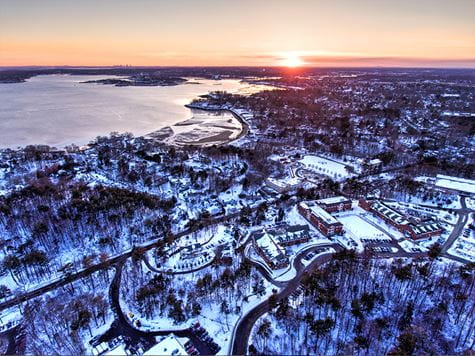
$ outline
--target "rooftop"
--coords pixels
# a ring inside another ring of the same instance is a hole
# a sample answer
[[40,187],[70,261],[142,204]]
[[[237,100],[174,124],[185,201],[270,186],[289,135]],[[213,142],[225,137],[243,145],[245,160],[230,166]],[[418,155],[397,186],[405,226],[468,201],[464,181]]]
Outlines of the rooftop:
[[314,215],[319,218],[324,222],[329,225],[334,224],[338,224],[339,222],[335,218],[322,208],[314,203],[312,202],[302,202],[301,205],[304,209],[309,209],[313,215]]
[[421,224],[415,225],[412,227],[414,232],[418,235],[421,234],[436,231],[440,229],[440,228],[436,223],[432,222],[431,223]]
[[277,244],[269,233],[265,231],[261,231],[255,235],[255,239],[257,244],[265,253],[269,258],[271,260],[276,262],[286,258],[285,256],[285,252],[282,247]]
[[333,197],[317,200],[317,204],[323,204],[325,205],[330,204],[334,204],[343,203],[349,201],[349,199],[343,196],[335,196],[337,197]]
[[435,186],[443,188],[452,189],[469,193],[475,194],[475,180],[473,180],[462,178],[438,174],[435,182]]
[[178,339],[172,334],[171,334],[160,341],[150,349],[143,354],[144,356],[161,355],[188,355],[188,354]]
[[375,201],[372,205],[373,209],[374,209],[398,224],[403,225],[409,224],[409,222],[402,214],[390,207],[378,201]]
[[282,188],[286,188],[286,187],[299,185],[301,182],[301,180],[300,179],[296,177],[291,177],[293,178],[280,178],[282,179],[276,178],[267,178],[267,179],[270,183],[280,187]]

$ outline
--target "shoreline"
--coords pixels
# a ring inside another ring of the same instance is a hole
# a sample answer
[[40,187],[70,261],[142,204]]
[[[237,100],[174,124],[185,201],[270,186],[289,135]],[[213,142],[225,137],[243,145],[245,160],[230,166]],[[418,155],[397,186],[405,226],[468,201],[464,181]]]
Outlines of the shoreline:
[[[191,104],[185,104],[184,106],[189,109],[194,109],[212,112],[221,112],[223,111],[231,113],[240,123],[242,127],[241,132],[235,138],[227,140],[224,142],[214,145],[219,146],[225,145],[240,139],[248,134],[250,130],[250,127],[246,120],[239,114],[232,109],[224,108],[206,108]],[[201,146],[206,145],[201,143],[197,143],[192,145]]]

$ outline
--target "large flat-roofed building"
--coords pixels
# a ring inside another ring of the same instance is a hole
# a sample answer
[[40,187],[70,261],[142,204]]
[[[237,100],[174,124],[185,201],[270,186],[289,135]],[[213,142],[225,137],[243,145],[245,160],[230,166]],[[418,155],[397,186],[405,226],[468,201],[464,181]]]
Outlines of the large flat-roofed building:
[[360,199],[359,206],[377,216],[403,233],[407,236],[415,240],[430,238],[433,236],[437,236],[442,234],[443,230],[435,221],[431,220],[423,222],[423,221],[414,222],[409,220],[405,215],[393,208],[377,200],[370,200]]
[[298,206],[298,210],[300,214],[304,217],[315,227],[323,234],[327,237],[343,233],[343,226],[340,222],[321,207],[315,202],[301,202]]
[[252,233],[252,239],[254,247],[257,252],[264,260],[270,268],[275,269],[279,269],[288,266],[289,262],[284,250],[273,238],[271,234],[264,230],[260,230]]
[[428,179],[428,183],[432,184],[434,188],[445,192],[452,193],[456,193],[463,194],[471,196],[475,196],[475,180],[468,179],[438,174],[435,178]]
[[317,200],[316,203],[321,207],[328,212],[337,212],[341,211],[350,210],[352,209],[352,201],[349,199],[345,197],[341,196],[336,196],[338,197],[334,197]]
[[296,177],[291,178],[282,179],[274,178],[267,178],[265,181],[266,185],[278,192],[282,193],[298,189],[298,188],[302,187],[302,180]]

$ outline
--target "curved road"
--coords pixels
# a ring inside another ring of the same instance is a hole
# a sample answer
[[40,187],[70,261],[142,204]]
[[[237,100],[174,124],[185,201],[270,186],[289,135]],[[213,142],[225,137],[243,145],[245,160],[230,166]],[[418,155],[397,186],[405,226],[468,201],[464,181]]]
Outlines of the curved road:
[[109,296],[111,307],[115,315],[115,319],[109,330],[100,337],[101,342],[110,340],[119,336],[123,336],[126,343],[133,346],[141,344],[146,351],[156,343],[155,336],[165,336],[173,333],[179,337],[185,337],[190,339],[200,353],[204,355],[209,355],[213,354],[206,343],[202,342],[191,330],[190,328],[180,329],[152,331],[143,331],[136,328],[132,325],[122,311],[120,304],[120,289],[122,272],[124,261],[117,263],[115,267],[116,271],[110,286],[109,292]]
[[[239,320],[237,325],[234,330],[230,354],[235,355],[246,355],[248,347],[250,335],[255,324],[260,317],[271,310],[269,303],[269,299],[266,299],[251,310]],[[303,277],[311,273],[325,263],[332,260],[333,252],[329,252],[316,257],[307,267],[303,268],[301,260],[308,250],[304,250],[294,259],[294,265],[297,271],[296,277],[287,283],[287,284],[281,291],[276,294],[278,302],[287,297],[297,290]],[[411,258],[426,257],[428,253],[420,252],[407,252],[400,250],[395,253],[379,253],[371,255],[374,258],[396,258],[400,257]],[[337,252],[344,249],[339,245],[332,245]]]
[[[232,339],[232,346],[231,355],[244,355],[247,353],[248,341],[253,327],[257,320],[264,314],[270,310],[269,300],[266,299],[251,310],[243,317],[239,321]],[[303,277],[307,275],[331,259],[334,252],[333,251],[317,256],[308,266],[303,267],[301,260],[308,250],[295,257],[294,264],[297,271],[296,277],[289,281],[285,287],[281,291],[276,294],[278,302],[292,294],[298,288]],[[335,251],[340,251],[344,248],[338,245],[334,245]]]
[[[0,303],[0,311],[39,296],[45,293],[63,286],[103,269],[110,268],[113,264],[124,261],[132,256],[136,252],[141,254],[157,246],[161,242],[161,238],[157,238],[143,245],[137,246],[130,250],[119,255],[111,257],[105,261],[93,265],[71,274],[38,288],[15,296]],[[221,216],[210,219],[200,226],[193,228],[189,228],[173,235],[174,240],[199,230],[204,227],[219,223],[238,217],[241,212],[236,212],[231,214]]]

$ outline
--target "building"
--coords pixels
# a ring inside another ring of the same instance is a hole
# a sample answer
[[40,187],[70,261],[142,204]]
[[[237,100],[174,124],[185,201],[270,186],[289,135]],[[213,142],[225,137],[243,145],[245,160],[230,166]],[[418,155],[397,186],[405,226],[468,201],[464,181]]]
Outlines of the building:
[[295,190],[299,188],[303,185],[302,181],[298,178],[296,177],[292,177],[294,178],[285,178],[281,179],[273,178],[267,178],[265,181],[266,185],[271,188],[280,193],[284,193],[290,191]]
[[379,159],[371,159],[373,160],[363,161],[362,165],[363,171],[363,172],[369,174],[376,174],[381,172],[382,170],[382,161]]
[[231,265],[233,260],[233,253],[232,246],[229,244],[222,248],[222,249],[219,254],[219,262],[225,265]]
[[403,214],[395,209],[377,200],[370,200],[360,199],[359,206],[377,216],[387,223],[395,227],[399,231],[405,235],[415,240],[430,238],[434,236],[438,236],[442,234],[443,230],[434,220],[418,221],[412,221]]
[[188,355],[183,345],[189,340],[185,338],[176,338],[174,334],[171,334],[166,337],[162,338],[159,342],[150,349],[143,354],[144,356],[167,355],[180,356],[184,356]]
[[298,210],[300,214],[304,217],[316,228],[323,234],[328,237],[335,235],[339,235],[343,233],[343,225],[336,219],[326,211],[322,208],[315,202],[301,202],[298,206]]
[[413,240],[417,240],[429,238],[433,236],[438,236],[442,234],[443,230],[434,220],[428,220],[430,221],[423,222],[416,224],[410,224],[411,229],[408,229],[407,232]]
[[453,193],[462,194],[470,196],[475,196],[475,180],[473,180],[462,178],[438,174],[435,178],[428,179],[428,183],[432,185],[436,189],[448,193]]
[[325,210],[330,213],[334,212],[338,212],[352,209],[352,201],[349,199],[345,197],[341,196],[336,196],[338,197],[334,197],[323,199],[317,200],[316,203]]
[[285,253],[285,250],[273,239],[271,234],[264,230],[258,230],[260,231],[253,232],[251,236],[252,236],[253,245],[258,254],[262,257],[269,267],[273,269],[278,269],[288,267],[289,261]]
[[383,203],[377,200],[371,200],[359,199],[359,206],[377,216],[383,220],[387,223],[395,227],[401,231],[405,226],[409,224],[409,220],[405,218],[403,214]]
[[285,225],[273,227],[267,230],[267,231],[278,244],[283,247],[291,246],[304,243],[310,241],[309,226],[307,225],[291,225],[291,226],[284,224]]

